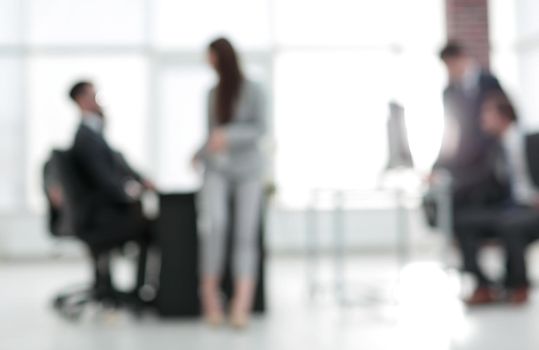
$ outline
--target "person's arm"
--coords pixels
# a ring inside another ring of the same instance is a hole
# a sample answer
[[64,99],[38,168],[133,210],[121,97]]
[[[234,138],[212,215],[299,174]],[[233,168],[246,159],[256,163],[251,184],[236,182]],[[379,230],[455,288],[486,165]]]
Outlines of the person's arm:
[[248,107],[249,111],[249,117],[247,120],[238,122],[233,122],[223,127],[227,145],[231,148],[247,146],[254,146],[265,132],[265,103],[263,94],[261,88],[255,86],[249,93]]
[[[215,124],[215,89],[213,89],[208,93],[206,110],[207,122],[207,138],[210,136]],[[206,158],[208,151],[208,140],[205,140],[202,146],[198,149],[193,158],[193,161],[196,162]]]
[[128,163],[123,155],[119,152],[115,152],[115,155],[119,163],[124,169],[127,174],[131,177],[137,181],[141,182],[145,181],[145,178],[138,172],[131,167]]
[[450,119],[453,116],[450,87],[448,87],[444,90],[443,95],[444,127],[442,136],[442,140],[438,154],[434,164],[431,171],[433,172],[438,169],[443,169],[449,166],[448,162],[445,156],[448,150],[450,138],[451,131],[450,130],[452,123]]
[[125,190],[125,182],[107,163],[107,150],[96,140],[87,137],[76,140],[73,150],[75,158],[82,169],[91,179],[91,181],[95,184],[115,202],[126,203],[133,201],[127,194]]
[[494,75],[488,74],[486,77],[484,87],[484,91],[485,89],[486,93],[494,91],[498,91],[504,93],[506,93],[505,92],[499,81]]
[[117,160],[128,176],[133,179],[137,182],[141,184],[145,189],[152,191],[157,191],[156,185],[153,182],[131,167],[123,155],[119,152],[115,152],[115,156],[117,157]]

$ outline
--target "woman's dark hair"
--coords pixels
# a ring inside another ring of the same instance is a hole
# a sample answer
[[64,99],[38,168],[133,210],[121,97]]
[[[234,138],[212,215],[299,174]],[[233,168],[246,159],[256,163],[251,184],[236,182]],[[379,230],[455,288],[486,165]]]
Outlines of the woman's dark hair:
[[511,122],[518,122],[518,117],[516,111],[510,99],[504,92],[500,91],[495,91],[488,94],[485,99],[485,103],[491,103],[496,109],[499,114],[504,118]]
[[217,92],[215,108],[216,108],[217,123],[221,125],[225,124],[231,121],[233,114],[234,105],[239,95],[240,89],[244,78],[240,66],[236,52],[229,40],[225,38],[219,38],[210,43],[209,47],[209,51],[215,54],[217,61],[215,67],[219,76],[219,81],[217,87]]

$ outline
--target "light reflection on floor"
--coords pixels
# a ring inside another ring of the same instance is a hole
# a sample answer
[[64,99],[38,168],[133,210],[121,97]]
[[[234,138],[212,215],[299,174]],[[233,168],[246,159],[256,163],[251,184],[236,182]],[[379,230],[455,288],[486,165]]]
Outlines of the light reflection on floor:
[[399,270],[392,257],[369,256],[350,260],[347,266],[347,301],[340,305],[336,302],[330,273],[320,273],[321,288],[312,299],[307,291],[304,259],[273,257],[269,266],[269,291],[271,311],[264,317],[256,318],[248,332],[238,333],[226,328],[215,330],[209,329],[199,321],[185,320],[160,320],[151,314],[139,321],[123,313],[110,315],[91,310],[79,324],[71,324],[58,317],[47,306],[52,295],[68,282],[83,280],[87,270],[84,262],[60,262],[9,264],[0,264],[0,331],[0,349],[34,349],[47,350],[80,349],[194,349],[358,349],[471,350],[514,349],[523,350],[539,348],[539,337],[535,329],[539,323],[539,305],[534,297],[528,306],[520,308],[501,306],[469,310],[460,301],[463,278],[453,270],[446,270],[435,262],[415,262]]

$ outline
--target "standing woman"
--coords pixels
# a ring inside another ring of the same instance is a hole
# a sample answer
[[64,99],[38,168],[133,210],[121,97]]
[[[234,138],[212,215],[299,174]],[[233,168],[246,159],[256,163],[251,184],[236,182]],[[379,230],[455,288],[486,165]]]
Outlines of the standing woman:
[[258,259],[257,240],[262,198],[262,183],[261,179],[263,162],[259,144],[264,132],[263,99],[261,88],[244,77],[234,48],[226,38],[220,38],[209,44],[208,57],[210,65],[215,69],[219,80],[208,96],[208,115],[209,135],[207,141],[194,158],[203,162],[205,166],[204,184],[201,193],[201,207],[204,226],[202,232],[201,271],[202,275],[200,289],[205,319],[212,325],[219,325],[224,321],[224,314],[220,296],[220,283],[223,272],[226,232],[228,226],[230,196],[234,197],[235,209],[234,225],[235,231],[234,252],[232,264],[234,281],[234,291],[230,311],[230,321],[234,327],[244,327],[248,324],[251,311],[254,288],[257,277],[257,265]]

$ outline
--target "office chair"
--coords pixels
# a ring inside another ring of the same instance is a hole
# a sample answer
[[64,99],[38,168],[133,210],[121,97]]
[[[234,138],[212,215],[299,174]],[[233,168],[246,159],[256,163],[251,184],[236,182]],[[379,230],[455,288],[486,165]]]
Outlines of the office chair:
[[[87,194],[85,188],[77,174],[77,170],[73,163],[70,151],[54,150],[44,169],[44,179],[46,193],[49,204],[49,228],[52,235],[57,238],[73,237],[84,243],[90,252],[92,266],[94,273],[94,280],[92,285],[77,289],[70,289],[61,293],[54,298],[53,307],[62,315],[72,320],[80,319],[86,305],[93,304],[114,307],[127,306],[138,314],[142,310],[143,305],[134,293],[119,292],[113,288],[110,275],[103,273],[103,264],[108,264],[113,251],[123,247],[128,242],[96,246],[82,237],[88,236],[81,224],[83,211],[81,209],[83,198]],[[61,189],[62,197],[62,208],[55,208],[49,193],[49,187],[55,185]],[[145,265],[147,256],[147,248],[141,245],[140,254],[140,261]],[[140,281],[145,277],[140,274],[136,277]]]

